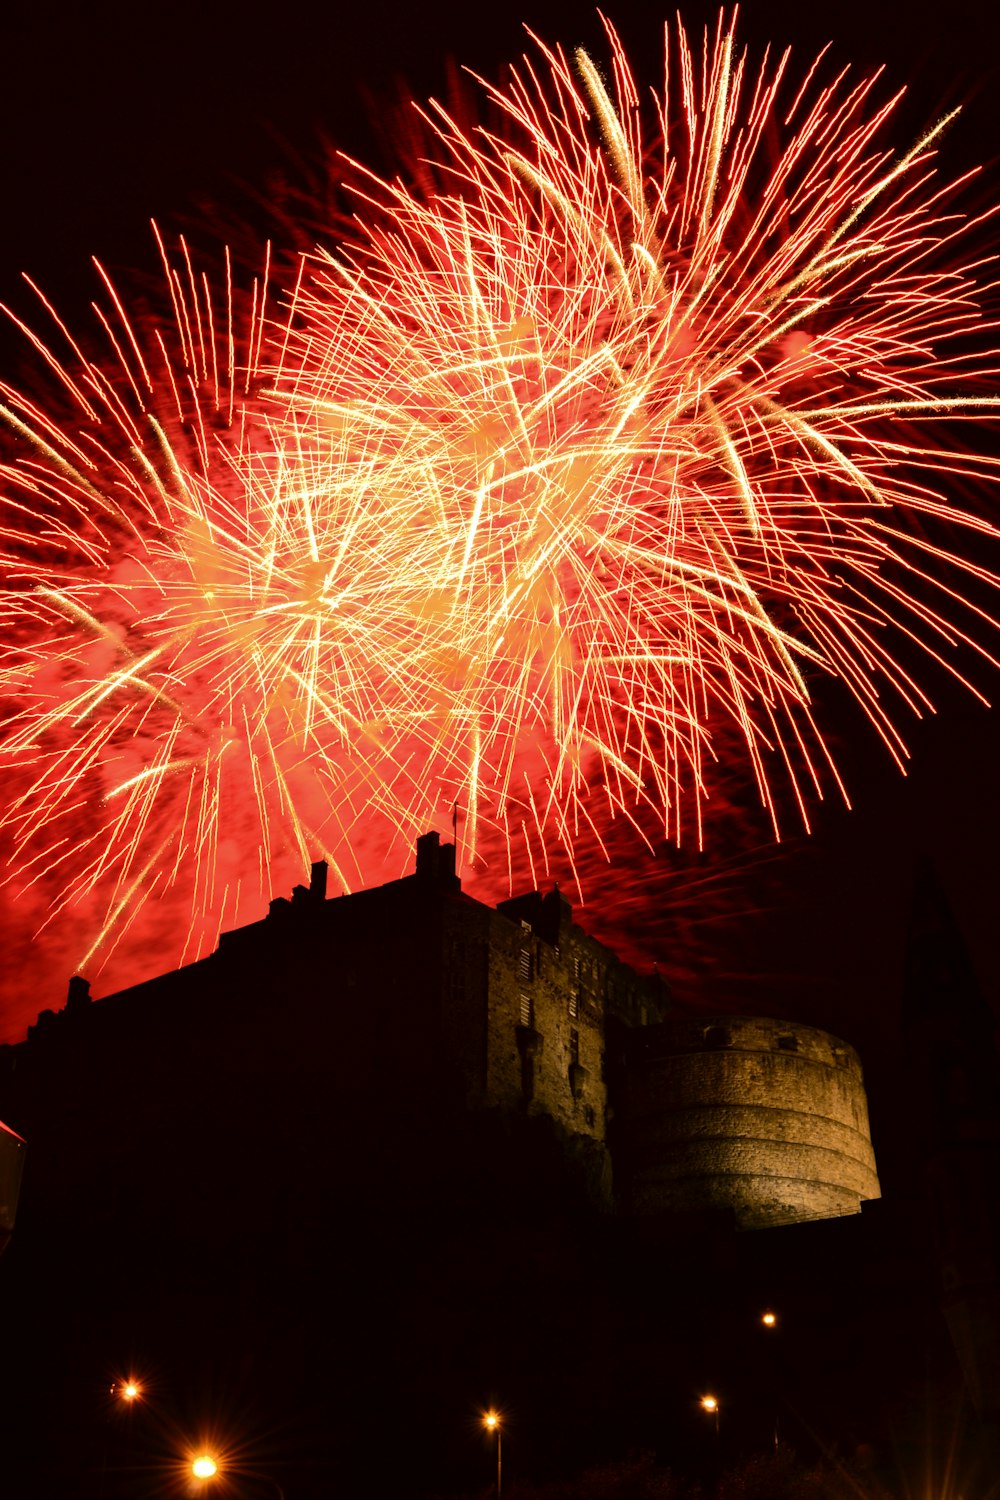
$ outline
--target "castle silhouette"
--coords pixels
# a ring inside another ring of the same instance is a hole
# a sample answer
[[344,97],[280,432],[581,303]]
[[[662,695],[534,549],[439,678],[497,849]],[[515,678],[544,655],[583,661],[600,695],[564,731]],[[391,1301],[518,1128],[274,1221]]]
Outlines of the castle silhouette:
[[[67,1464],[91,1474],[90,1494],[126,1495],[136,1466],[167,1465],[177,1434],[207,1420],[235,1429],[252,1496],[254,1468],[279,1473],[297,1496],[329,1496],[334,1480],[400,1496],[462,1488],[481,1462],[472,1403],[511,1402],[519,1414],[509,1461],[546,1469],[638,1441],[678,1456],[705,1438],[691,1414],[693,1389],[728,1372],[727,1442],[772,1431],[776,1393],[863,1313],[829,1300],[834,1266],[859,1264],[860,1203],[878,1196],[859,1061],[847,1043],[797,1022],[679,1010],[659,974],[641,975],[580,929],[561,891],[531,892],[489,908],[461,891],[452,847],[432,832],[419,839],[414,873],[379,887],[327,900],[325,865],[257,922],[223,935],[210,957],[97,1001],[77,976],[62,1011],[43,1011],[25,1042],[0,1050],[0,1116],[29,1143],[18,1227],[1,1264],[11,1473],[31,1496],[65,1495]],[[152,1368],[168,1418],[110,1430],[98,1397],[129,1366]],[[753,1307],[778,1301],[790,1308],[784,1376],[732,1331],[751,1327]],[[875,1401],[863,1363],[829,1402],[845,1402],[844,1424]],[[94,1434],[111,1431],[113,1459],[101,1458]],[[883,1221],[867,1210],[871,1247]],[[40,1441],[60,1457],[39,1466]]]

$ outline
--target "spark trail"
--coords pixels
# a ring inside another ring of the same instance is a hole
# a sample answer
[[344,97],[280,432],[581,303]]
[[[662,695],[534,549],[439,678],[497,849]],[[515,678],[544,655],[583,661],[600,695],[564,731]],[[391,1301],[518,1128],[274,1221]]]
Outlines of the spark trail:
[[787,55],[754,69],[723,19],[698,50],[673,27],[665,85],[645,103],[612,28],[608,82],[590,59],[544,48],[485,96],[503,125],[468,129],[433,104],[422,117],[435,160],[415,187],[347,167],[358,210],[351,241],[309,257],[284,293],[265,301],[266,276],[241,296],[226,265],[221,296],[195,270],[186,246],[163,258],[172,316],[131,316],[106,277],[102,352],[84,351],[52,313],[60,352],[26,329],[58,392],[51,405],[0,385],[9,444],[3,469],[5,773],[14,790],[3,815],[12,889],[63,924],[81,912],[77,957],[92,970],[121,944],[117,983],[134,976],[151,922],[167,913],[178,937],[154,966],[205,951],[221,926],[259,915],[261,897],[292,884],[310,858],[326,855],[344,889],[401,873],[414,834],[462,809],[462,852],[489,894],[592,857],[623,819],[647,842],[701,840],[704,803],[747,769],[776,830],[783,802],[807,809],[841,780],[814,703],[827,677],[840,678],[900,764],[907,754],[898,719],[932,706],[911,668],[921,654],[962,680],[986,619],[975,592],[996,582],[974,553],[996,530],[952,496],[997,474],[996,461],[960,441],[995,413],[995,332],[986,313],[975,217],[934,173],[937,127],[898,156],[885,144],[894,101],[879,101],[877,79],[824,78],[822,61],[796,80]]
[[[353,806],[401,820],[392,789],[403,773],[392,757],[393,726],[382,733],[371,708],[393,659],[388,638],[369,671],[350,639],[353,601],[363,587],[371,630],[386,586],[370,567],[362,584],[343,564],[348,542],[335,507],[314,504],[311,462],[280,435],[256,390],[266,327],[266,274],[240,299],[227,266],[225,294],[215,298],[182,241],[176,265],[162,252],[173,317],[134,327],[106,276],[109,305],[98,310],[114,359],[90,359],[70,339],[73,366],[29,334],[60,386],[59,425],[25,396],[2,387],[3,414],[17,444],[4,468],[5,776],[14,789],[2,816],[12,860],[9,880],[37,920],[76,924],[72,967],[98,968],[106,952],[125,942],[127,974],[136,972],[152,921],[173,962],[213,947],[220,924],[254,914],[276,880],[293,881],[317,850],[330,856],[342,885],[361,879],[356,863],[342,872],[322,824]],[[320,624],[336,608],[343,635],[322,642]]]
[[544,774],[535,781],[536,823],[569,844],[596,782],[611,811],[652,802],[668,839],[696,822],[713,760],[746,759],[777,829],[780,797],[790,787],[800,809],[840,778],[813,714],[813,686],[825,675],[840,676],[899,762],[907,754],[895,714],[931,706],[896,652],[905,637],[961,675],[961,572],[982,573],[931,538],[939,520],[994,534],[948,498],[957,482],[995,476],[995,465],[955,442],[956,423],[995,415],[993,331],[976,304],[977,268],[957,251],[973,226],[934,177],[933,144],[945,121],[898,158],[881,143],[891,106],[874,103],[875,80],[792,83],[786,57],[753,73],[724,23],[699,57],[678,25],[670,39],[671,83],[646,111],[613,29],[610,88],[588,57],[547,50],[488,95],[505,122],[500,132],[464,128],[436,105],[423,118],[437,157],[437,192],[356,172],[358,244],[315,258],[300,295],[292,351],[275,386],[297,427],[329,446],[333,473],[363,469],[391,522],[429,676],[453,668],[442,734],[465,764],[466,800],[504,823],[523,745],[547,746]]

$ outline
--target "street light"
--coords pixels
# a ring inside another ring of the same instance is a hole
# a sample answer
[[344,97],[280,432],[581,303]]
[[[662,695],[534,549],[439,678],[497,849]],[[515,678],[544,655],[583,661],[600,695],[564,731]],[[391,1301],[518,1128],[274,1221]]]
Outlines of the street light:
[[112,1438],[111,1423],[118,1427],[125,1423],[130,1428],[134,1420],[133,1411],[141,1403],[144,1393],[143,1387],[135,1377],[131,1376],[123,1379],[115,1379],[108,1389],[109,1400],[104,1411],[104,1426],[101,1447],[101,1470],[98,1491],[99,1496],[103,1497],[106,1491],[109,1457],[109,1450],[117,1444],[117,1436]]
[[497,1500],[501,1500],[502,1487],[502,1460],[501,1437],[501,1423],[499,1414],[492,1409],[484,1415],[483,1424],[487,1431],[496,1433],[497,1447],[496,1494]]
[[[773,1432],[773,1445],[776,1452],[779,1447],[779,1420],[777,1387],[778,1381],[776,1362],[776,1351],[772,1344],[771,1375],[771,1392],[774,1409]],[[778,1318],[774,1311],[768,1309],[761,1314],[760,1321],[763,1327],[769,1330],[775,1330],[778,1324]]]
[[114,1402],[127,1407],[139,1401],[144,1395],[143,1385],[134,1377],[114,1381],[109,1388],[109,1393]]
[[719,1434],[720,1409],[718,1399],[713,1395],[707,1394],[700,1399],[700,1404],[703,1410],[714,1416],[714,1423],[716,1435]]

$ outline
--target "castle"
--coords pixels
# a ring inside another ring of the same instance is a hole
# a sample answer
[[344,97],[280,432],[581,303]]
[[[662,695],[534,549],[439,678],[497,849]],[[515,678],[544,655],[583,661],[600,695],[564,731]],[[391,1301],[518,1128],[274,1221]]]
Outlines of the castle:
[[[86,981],[75,978],[63,1012],[42,1011],[25,1044],[0,1057],[0,1106],[21,1127],[17,1099],[32,1077],[84,1076],[136,1123],[155,1100],[195,1086],[206,1050],[231,1083],[265,1057],[292,1077],[317,1071],[329,1087],[358,1099],[364,1114],[379,1100],[437,1093],[466,1116],[492,1112],[511,1120],[547,1122],[568,1166],[593,1204],[641,1215],[722,1212],[746,1229],[859,1212],[861,1201],[879,1196],[860,1066],[852,1047],[811,1027],[770,1019],[679,1014],[660,975],[642,976],[575,924],[570,903],[558,888],[517,896],[492,909],[463,893],[452,846],[430,832],[418,840],[414,874],[378,887],[327,900],[325,863],[313,864],[310,885],[273,901],[265,919],[224,934],[208,958],[93,1004]],[[128,1096],[137,1079],[142,1099]]]
[[[462,890],[451,845],[432,833],[419,839],[413,873],[378,887],[327,899],[325,865],[257,922],[223,934],[211,956],[97,1001],[77,976],[62,1011],[43,1011],[24,1042],[0,1050],[0,1117],[28,1143],[18,1223],[2,1263],[10,1431],[23,1434],[24,1494],[64,1494],[64,1474],[41,1481],[36,1452],[55,1429],[74,1465],[102,1429],[78,1398],[97,1376],[152,1362],[173,1405],[204,1409],[230,1393],[261,1432],[283,1432],[279,1473],[286,1491],[319,1498],[343,1475],[362,1487],[392,1402],[399,1495],[419,1454],[444,1491],[474,1482],[479,1451],[463,1452],[457,1415],[477,1399],[509,1401],[519,1413],[522,1462],[560,1463],[558,1444],[585,1428],[595,1444],[656,1441],[675,1454],[698,1440],[689,1413],[692,1382],[726,1380],[742,1394],[724,1418],[730,1433],[744,1412],[749,1443],[768,1434],[767,1394],[750,1349],[733,1336],[759,1298],[777,1299],[809,1362],[834,1334],[815,1323],[816,1267],[876,1253],[882,1219],[851,1220],[878,1193],[860,1068],[852,1047],[815,1028],[783,1020],[682,1010],[659,974],[640,974],[583,931],[560,890],[524,894],[491,909]],[[128,1493],[126,1456],[103,1486],[108,1500]],[[860,1410],[868,1398],[856,1379],[842,1388]],[[848,1313],[837,1303],[837,1339]]]
[[[758,1447],[773,1439],[774,1401],[823,1400],[809,1419],[851,1430],[880,1422],[883,1350],[895,1350],[897,1374],[931,1356],[945,1370],[944,1329],[920,1323],[895,1240],[906,1203],[855,1216],[878,1192],[859,1059],[845,1042],[799,1022],[680,1008],[659,974],[640,974],[583,931],[558,888],[487,906],[462,891],[452,845],[429,833],[419,840],[413,873],[379,887],[327,900],[325,864],[254,924],[223,934],[211,956],[97,1001],[77,976],[61,1011],[43,1010],[25,1041],[0,1050],[0,1230],[9,1229],[10,1190],[28,1148],[17,1227],[0,1267],[11,1491],[44,1500],[65,1494],[67,1470],[102,1475],[84,1492],[124,1500],[153,1440],[137,1418],[109,1467],[96,1446],[110,1419],[80,1393],[152,1367],[174,1432],[209,1413],[282,1438],[259,1462],[302,1500],[324,1500],[343,1479],[364,1491],[376,1451],[388,1494],[425,1493],[420,1464],[441,1492],[475,1485],[483,1455],[462,1437],[461,1415],[479,1402],[510,1402],[523,1466],[579,1462],[580,1452],[653,1442],[670,1463],[699,1452],[692,1390],[722,1388],[728,1440]],[[906,1003],[932,1080],[919,1087],[938,1135],[933,1164],[948,1321],[975,1405],[985,1419],[996,1410],[995,1225],[976,1205],[995,1201],[995,1112],[987,1021],[974,1017],[941,920],[918,922]],[[753,1309],[780,1307],[787,1374],[752,1346]],[[831,1350],[856,1352],[849,1379],[827,1371]],[[383,1452],[388,1409],[396,1442]]]

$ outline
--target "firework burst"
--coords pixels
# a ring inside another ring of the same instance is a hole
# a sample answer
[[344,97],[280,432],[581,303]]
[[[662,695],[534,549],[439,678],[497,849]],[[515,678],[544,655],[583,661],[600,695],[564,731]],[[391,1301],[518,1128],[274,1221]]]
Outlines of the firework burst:
[[400,587],[411,599],[414,676],[441,683],[442,732],[469,804],[508,829],[513,790],[521,814],[524,747],[538,756],[531,784],[535,826],[570,846],[581,814],[603,798],[610,813],[652,802],[668,839],[696,820],[720,743],[729,761],[737,738],[777,827],[776,783],[790,784],[804,819],[808,800],[840,779],[812,712],[813,685],[826,674],[844,681],[898,760],[906,751],[893,714],[930,705],[894,653],[908,637],[957,673],[953,565],[977,572],[931,540],[939,519],[993,533],[948,498],[958,479],[995,477],[995,465],[930,435],[933,419],[978,419],[991,410],[992,347],[970,358],[968,340],[990,335],[975,298],[977,267],[956,261],[955,245],[973,226],[933,176],[934,130],[899,158],[880,145],[891,106],[874,102],[874,81],[791,84],[787,57],[754,73],[723,23],[698,56],[679,25],[669,39],[669,84],[646,110],[613,30],[610,86],[586,56],[547,51],[488,95],[504,121],[501,131],[465,130],[440,107],[423,116],[438,159],[422,190],[355,172],[359,227],[354,247],[316,258],[299,296],[292,350],[275,389],[318,452],[329,442],[332,474],[364,474],[389,546],[401,546]]
[[824,676],[841,678],[898,760],[906,755],[896,718],[930,703],[909,672],[913,642],[956,675],[973,638],[965,582],[994,579],[939,540],[942,523],[993,537],[993,526],[951,503],[954,486],[996,476],[996,463],[961,446],[956,425],[990,413],[993,349],[969,233],[974,225],[934,176],[934,131],[898,157],[882,145],[891,105],[877,102],[875,80],[792,81],[787,57],[752,70],[723,21],[697,52],[678,25],[668,39],[668,83],[645,107],[613,30],[608,82],[587,58],[545,50],[488,95],[503,126],[467,130],[437,107],[423,116],[437,155],[419,190],[349,168],[358,209],[351,244],[312,257],[269,316],[263,286],[214,297],[184,246],[164,263],[172,315],[131,317],[105,277],[104,354],[86,354],[56,320],[62,353],[25,329],[60,391],[50,406],[0,386],[11,451],[3,467],[6,765],[14,791],[3,818],[14,884],[53,915],[87,907],[76,964],[143,936],[151,897],[177,930],[156,964],[203,951],[223,923],[258,914],[261,895],[290,884],[310,857],[327,856],[345,888],[398,872],[415,833],[463,808],[463,855],[510,880],[601,845],[611,821],[625,819],[648,841],[699,831],[716,764],[749,766],[775,828],[783,787],[801,808],[840,780],[811,701]]
[[[138,334],[106,276],[107,307],[98,310],[113,357],[91,360],[72,342],[73,365],[30,334],[61,387],[59,423],[21,393],[2,387],[3,415],[15,442],[4,473],[6,535],[4,756],[13,788],[2,822],[13,853],[11,882],[35,915],[81,917],[73,965],[99,964],[156,899],[159,929],[171,928],[165,955],[174,961],[213,945],[220,923],[257,910],[273,879],[291,881],[319,850],[335,861],[344,842],[329,836],[329,809],[349,825],[351,808],[401,821],[392,786],[405,778],[393,757],[392,735],[379,739],[369,725],[370,702],[394,668],[389,617],[378,660],[367,668],[349,640],[357,582],[336,506],[314,505],[312,465],[279,434],[256,389],[266,324],[266,274],[244,297],[234,294],[228,265],[224,296],[214,297],[183,242],[175,266],[162,251],[173,316],[145,316]],[[365,574],[366,629],[378,629],[384,585],[373,566]],[[337,589],[339,630],[325,620],[330,589]],[[140,952],[150,935],[141,922],[132,942]],[[356,863],[340,876],[343,886],[360,878]]]

